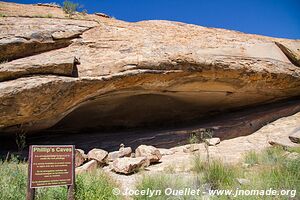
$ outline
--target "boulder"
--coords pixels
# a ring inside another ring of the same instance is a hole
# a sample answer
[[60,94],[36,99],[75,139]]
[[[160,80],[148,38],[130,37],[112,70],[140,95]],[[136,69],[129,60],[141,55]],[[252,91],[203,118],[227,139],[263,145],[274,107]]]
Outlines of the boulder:
[[115,160],[116,158],[129,157],[131,156],[132,151],[131,147],[123,147],[125,148],[120,148],[120,150],[118,151],[110,152],[108,155],[107,160],[110,161],[110,162]]
[[207,144],[210,146],[215,146],[221,142],[220,138],[209,138],[211,139],[206,139]]
[[134,172],[136,172],[140,169],[149,166],[149,161],[146,157],[142,157],[134,158],[125,157],[123,158],[117,158],[117,159],[113,161],[112,166],[111,164],[112,171],[123,174],[130,174]]
[[141,145],[135,150],[135,156],[138,157],[145,157],[151,162],[149,163],[154,163],[159,161],[160,160],[162,156],[159,150],[153,146]]
[[299,130],[295,132],[289,136],[289,138],[292,142],[296,143],[300,143],[300,130]]
[[82,149],[75,149],[75,167],[79,167],[80,166],[87,160],[87,156]]
[[122,147],[124,148],[120,148],[119,150],[121,157],[127,156],[125,157],[130,157],[130,156],[132,152],[132,148],[130,147]]
[[[0,28],[3,22],[3,25],[9,27],[4,34],[8,37],[4,37],[1,33],[0,40],[0,62],[5,61],[10,61],[19,58],[21,58],[41,53],[61,48],[69,46],[72,42],[73,39],[78,38],[85,31],[92,27],[96,26],[98,24],[96,22],[73,20],[69,20],[46,18],[27,18],[11,17],[4,20],[0,19],[1,23]],[[45,58],[44,56],[44,60],[45,62],[52,57]],[[10,34],[15,31],[19,34]],[[34,68],[40,68],[37,64]],[[10,30],[13,26],[15,30]],[[35,66],[31,65],[28,65],[32,68]],[[69,55],[71,57],[75,55]],[[44,62],[39,62],[42,64]]]
[[107,162],[107,160],[108,152],[104,150],[95,148],[88,152],[87,157],[88,155],[88,160],[95,160],[100,164],[106,164]]
[[92,172],[97,169],[98,164],[96,160],[91,160],[81,166],[80,167],[76,167],[75,169],[75,173],[78,174],[86,173],[88,172]]

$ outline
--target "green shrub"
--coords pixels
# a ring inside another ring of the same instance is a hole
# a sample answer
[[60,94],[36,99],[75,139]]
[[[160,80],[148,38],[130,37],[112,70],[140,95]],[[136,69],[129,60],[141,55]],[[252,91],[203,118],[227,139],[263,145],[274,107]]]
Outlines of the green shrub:
[[89,173],[77,176],[76,185],[77,188],[76,193],[76,199],[93,200],[97,199],[106,200],[114,200],[119,199],[117,195],[116,197],[112,192],[113,188],[117,187],[111,182],[109,177],[100,170],[96,170],[98,171],[89,174]]
[[6,161],[0,161],[0,199],[19,200],[25,200],[25,196],[27,181],[27,165],[24,163],[19,163],[19,162],[14,156],[10,162]]
[[193,165],[193,171],[198,172],[196,173],[200,173],[203,172],[206,168],[208,164],[201,159],[200,155],[196,155],[193,160],[192,167]]
[[[25,200],[26,196],[27,180],[27,169],[28,164],[24,162],[20,162],[14,155],[10,161],[0,161],[0,199],[19,200]],[[119,197],[112,194],[112,189],[116,187],[105,174],[101,170],[97,170],[95,173],[78,175],[76,177],[76,199],[83,200],[94,200],[98,199],[105,200],[115,200]],[[36,200],[63,200],[67,199],[67,189],[65,185],[60,187],[44,188],[40,188],[36,190]]]
[[221,161],[213,160],[205,170],[204,173],[204,181],[209,184],[214,189],[219,189],[225,187],[231,186],[235,183],[236,173],[235,169],[231,166],[227,165],[224,165]]
[[[179,199],[178,197],[174,196],[169,196],[165,194],[165,190],[168,188],[172,188],[174,190],[179,189],[183,189],[187,187],[190,188],[194,187],[192,181],[191,181],[185,177],[179,177],[178,175],[164,174],[158,173],[160,174],[155,174],[144,176],[141,180],[137,185],[136,189],[140,190],[139,191],[143,190],[147,190],[148,188],[152,191],[161,191],[161,194],[157,194],[152,196],[153,197],[147,196],[143,196],[141,195],[132,197],[136,200],[147,200],[149,199],[154,200]],[[185,200],[202,199],[198,197],[200,196],[190,196],[186,195],[188,196],[180,196],[180,199]]]
[[58,186],[60,187],[46,188],[38,188],[36,191],[36,200],[66,200],[67,198],[67,188],[64,186]]
[[[250,184],[242,187],[247,190],[256,189],[260,189],[267,190],[271,188],[275,190],[281,190],[283,189],[300,191],[300,159],[289,159],[283,156],[286,152],[283,148],[277,147],[271,147],[258,154],[259,161],[259,165],[255,167],[247,169],[250,170],[246,174],[246,178],[250,180]],[[300,199],[299,191],[295,197],[287,196],[278,196],[275,198],[274,196],[264,197],[264,199],[276,199],[280,200],[285,199]],[[289,151],[296,152],[300,149],[294,148],[290,148]],[[261,199],[254,196],[248,199]],[[242,196],[236,199],[243,199]]]
[[192,133],[189,138],[188,141],[189,144],[195,144],[200,142],[200,141],[195,133]]
[[[1,59],[0,64],[4,64],[8,62],[8,60],[2,60]],[[0,15],[0,17],[1,17],[1,16]]]
[[261,157],[260,159],[262,164],[269,164],[273,165],[279,163],[283,161],[283,156],[281,155],[285,152],[284,151],[281,147],[270,147],[263,151],[260,157]]
[[246,153],[244,157],[244,161],[245,163],[250,165],[251,166],[252,166],[259,163],[259,158],[258,154],[254,151],[250,151]]
[[282,160],[282,162],[272,165],[267,168],[265,168],[258,173],[258,179],[260,176],[262,184],[266,187],[272,187],[278,189],[292,189],[296,187],[297,187],[298,191],[300,191],[300,159],[290,160],[285,159],[287,160]]
[[287,151],[291,152],[295,152],[300,154],[300,147],[289,147],[288,146]]
[[73,15],[77,10],[79,6],[79,4],[75,3],[74,3],[71,1],[65,0],[63,3],[63,8],[64,12],[70,15]]

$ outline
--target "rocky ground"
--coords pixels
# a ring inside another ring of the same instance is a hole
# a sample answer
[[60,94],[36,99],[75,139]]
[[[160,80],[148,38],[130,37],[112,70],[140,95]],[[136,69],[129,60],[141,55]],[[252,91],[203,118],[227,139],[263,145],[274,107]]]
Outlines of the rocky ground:
[[[109,153],[99,149],[99,154],[98,158],[89,157],[89,154],[94,154],[92,149],[85,158],[90,161],[75,170],[78,173],[84,173],[94,169],[100,166],[121,185],[122,190],[129,188],[134,189],[136,182],[140,180],[144,175],[160,172],[169,173],[187,176],[192,176],[192,161],[195,156],[199,156],[205,161],[207,156],[207,151],[205,147],[205,143],[195,143],[168,149],[156,148],[151,146],[141,145],[133,153],[131,147],[121,147],[120,151]],[[242,158],[247,152],[252,151],[259,152],[271,146],[280,146],[284,148],[289,147],[300,147],[300,113],[279,119],[265,126],[251,135],[221,141],[217,138],[207,139],[209,147],[208,148],[210,159],[215,160],[220,160],[225,163],[234,164],[242,162]],[[98,165],[94,160],[98,160]],[[83,155],[81,153],[79,157]]]

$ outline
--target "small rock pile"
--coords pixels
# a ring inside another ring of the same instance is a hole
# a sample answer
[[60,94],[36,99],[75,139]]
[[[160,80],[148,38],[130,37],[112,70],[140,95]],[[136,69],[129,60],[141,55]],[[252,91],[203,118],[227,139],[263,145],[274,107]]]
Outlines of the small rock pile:
[[125,147],[122,143],[119,150],[108,153],[107,151],[100,149],[95,148],[91,150],[86,154],[80,149],[76,149],[75,158],[76,174],[79,174],[92,171],[99,167],[103,167],[108,165],[111,170],[117,173],[122,174],[131,174],[151,165],[151,164],[159,162],[162,156],[161,151],[153,146],[141,145],[136,149],[133,154],[131,147]]

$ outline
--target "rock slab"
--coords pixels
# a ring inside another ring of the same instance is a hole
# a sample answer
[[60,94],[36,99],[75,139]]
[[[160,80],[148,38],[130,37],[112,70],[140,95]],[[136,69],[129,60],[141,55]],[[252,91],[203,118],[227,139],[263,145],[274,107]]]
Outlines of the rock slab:
[[149,161],[144,157],[133,158],[126,157],[122,158],[118,158],[115,160],[113,162],[111,166],[112,170],[113,171],[117,173],[126,174],[130,174],[134,172],[136,172],[140,169],[148,166],[149,165]]

